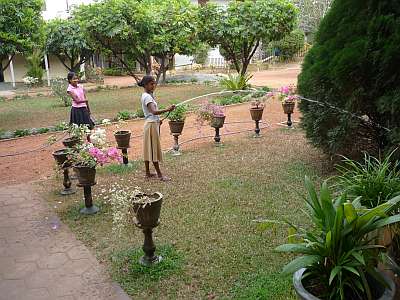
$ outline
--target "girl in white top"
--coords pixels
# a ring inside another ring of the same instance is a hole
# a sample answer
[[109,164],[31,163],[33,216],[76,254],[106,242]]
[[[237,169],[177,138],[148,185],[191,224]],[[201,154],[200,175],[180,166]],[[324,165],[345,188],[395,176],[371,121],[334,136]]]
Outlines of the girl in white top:
[[[145,116],[144,134],[143,149],[143,153],[145,165],[146,178],[158,177],[161,181],[169,181],[170,179],[162,174],[159,164],[162,160],[162,155],[160,139],[160,129],[161,123],[159,115],[176,109],[174,105],[164,110],[159,110],[157,103],[154,98],[153,93],[156,87],[156,82],[152,76],[144,76],[138,85],[144,88],[144,93],[142,94],[141,101],[142,108]],[[152,162],[157,173],[153,175],[150,171],[150,161]]]

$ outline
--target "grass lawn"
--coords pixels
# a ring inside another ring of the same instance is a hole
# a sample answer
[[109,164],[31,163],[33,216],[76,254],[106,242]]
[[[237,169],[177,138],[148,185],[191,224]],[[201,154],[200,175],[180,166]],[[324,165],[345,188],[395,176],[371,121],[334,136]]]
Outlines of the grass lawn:
[[[106,264],[112,277],[135,299],[264,299],[285,300],[296,299],[291,283],[291,277],[280,275],[281,267],[289,260],[289,256],[273,252],[274,248],[287,240],[287,228],[278,227],[262,232],[254,221],[259,218],[276,219],[290,219],[293,223],[307,226],[307,219],[301,210],[304,206],[302,197],[305,193],[302,181],[307,174],[317,183],[328,176],[330,168],[327,158],[308,144],[301,131],[278,129],[267,132],[262,139],[253,139],[244,134],[225,143],[224,147],[209,146],[185,152],[181,157],[166,157],[163,167],[174,180],[167,184],[156,181],[144,181],[141,162],[136,162],[134,167],[124,172],[123,167],[112,166],[99,169],[94,194],[95,201],[102,211],[94,216],[82,216],[77,211],[82,205],[82,191],[62,199],[57,193],[61,186],[61,177],[43,183],[44,195],[56,209],[61,218],[72,230],[96,255],[98,259]],[[132,227],[121,236],[113,235],[111,209],[104,199],[108,196],[114,182],[122,185],[139,186],[148,191],[160,191],[164,196],[160,226],[154,230],[157,251],[165,257],[165,261],[156,267],[149,269],[139,267],[137,260],[140,256],[143,236],[140,230]]]
[[[35,128],[56,125],[62,121],[69,122],[69,117],[70,107],[63,107],[58,99],[54,97],[39,97],[37,98],[30,98],[0,102],[0,130],[12,130],[28,128]],[[99,119],[106,118],[114,118],[119,111],[126,110],[133,112],[140,107],[140,96],[142,92],[142,88],[125,88],[127,89],[106,90],[87,94],[89,99],[91,109],[94,116]],[[166,104],[172,100],[183,100],[211,92],[215,91],[219,88],[203,85],[183,85],[179,86],[159,86],[156,93],[157,98],[161,104]]]

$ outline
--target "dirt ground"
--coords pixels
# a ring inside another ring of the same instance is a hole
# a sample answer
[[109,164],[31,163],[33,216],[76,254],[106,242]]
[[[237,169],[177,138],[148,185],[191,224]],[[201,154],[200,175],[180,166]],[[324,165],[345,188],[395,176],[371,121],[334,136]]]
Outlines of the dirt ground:
[[[0,157],[0,185],[6,185],[45,179],[53,174],[55,169],[55,164],[52,155],[53,151],[63,148],[61,141],[38,151],[10,157]],[[249,104],[246,103],[241,105],[226,107],[226,124],[220,134],[229,134],[226,136],[222,136],[222,141],[239,138],[246,138],[251,135],[254,128],[254,123],[251,119],[249,111]],[[200,131],[195,122],[195,117],[191,114],[187,119],[183,133],[179,140],[183,143],[180,149],[184,152],[187,149],[192,149],[200,146],[205,143],[213,143],[213,137],[199,138],[203,136],[213,136],[214,130],[208,126],[203,126]],[[135,159],[139,158],[141,154],[142,144],[141,136],[144,121],[140,120],[134,120],[116,125],[111,125],[107,127],[108,140],[110,145],[114,145],[115,141],[112,133],[117,130],[128,130],[132,131],[131,149],[129,149],[129,159]],[[50,134],[26,137],[8,141],[0,141],[0,156],[41,148],[47,144]],[[262,127],[269,126],[268,128],[262,130],[262,135],[273,135],[274,131],[284,127],[277,125],[278,122],[285,121],[287,116],[283,114],[281,104],[275,100],[270,100],[266,105],[264,112]],[[169,132],[169,128],[166,121],[161,128],[161,135],[162,147],[166,150],[172,147],[173,143],[173,139]],[[65,134],[58,133],[54,136],[60,140]],[[297,120],[299,116],[297,111],[292,118]],[[232,134],[238,131],[245,131],[249,131],[239,134]],[[197,139],[193,141],[188,141],[192,139]]]

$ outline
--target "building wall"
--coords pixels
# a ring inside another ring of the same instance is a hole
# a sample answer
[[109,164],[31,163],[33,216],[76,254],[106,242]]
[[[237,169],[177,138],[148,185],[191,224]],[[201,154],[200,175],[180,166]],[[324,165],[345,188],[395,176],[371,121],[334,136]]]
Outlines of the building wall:
[[[60,62],[58,58],[54,56],[49,56],[49,65],[50,79],[58,77],[63,77],[65,78],[68,72],[68,69],[64,67],[64,65]],[[22,78],[23,79],[26,75],[27,69],[27,65],[26,60],[23,56],[19,55],[15,55],[13,59],[14,73],[16,82],[23,82]],[[11,71],[10,66],[4,71],[5,78],[5,82],[12,82],[11,75]],[[44,71],[43,81],[47,79],[45,70]],[[7,61],[3,61],[3,64],[6,64]]]

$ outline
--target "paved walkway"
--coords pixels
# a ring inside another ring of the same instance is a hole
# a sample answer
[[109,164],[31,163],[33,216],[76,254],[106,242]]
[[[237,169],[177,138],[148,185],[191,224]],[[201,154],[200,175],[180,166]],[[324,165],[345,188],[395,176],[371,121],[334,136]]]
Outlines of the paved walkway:
[[81,300],[88,299],[99,300],[108,299],[123,300],[130,299],[123,291],[106,276],[107,273],[85,246],[75,238],[66,226],[60,223],[45,201],[38,196],[29,184],[4,187],[0,188],[0,300],[37,300]]

